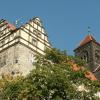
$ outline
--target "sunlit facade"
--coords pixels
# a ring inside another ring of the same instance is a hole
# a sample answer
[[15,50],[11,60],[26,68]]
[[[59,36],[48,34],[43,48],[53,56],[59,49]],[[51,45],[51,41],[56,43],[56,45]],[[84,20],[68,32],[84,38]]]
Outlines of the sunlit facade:
[[49,41],[48,42],[48,37],[46,32],[44,28],[41,19],[37,17],[34,18],[29,21],[29,22],[24,25],[23,25],[18,28],[16,28],[16,27],[5,20],[3,19],[0,20],[0,74],[7,74],[9,73],[15,75],[13,74],[18,74],[20,73],[24,75],[26,75],[31,70],[35,67],[33,67],[34,60],[34,56],[37,54],[43,55],[46,48],[51,48],[51,45]]

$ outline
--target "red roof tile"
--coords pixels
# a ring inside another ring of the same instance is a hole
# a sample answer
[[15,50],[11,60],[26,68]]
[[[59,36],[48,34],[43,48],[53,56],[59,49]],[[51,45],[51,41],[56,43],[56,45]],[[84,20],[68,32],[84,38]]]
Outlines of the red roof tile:
[[86,44],[91,41],[95,41],[96,43],[96,41],[91,34],[90,34],[86,36],[84,40],[81,41],[79,46],[82,46]]
[[100,46],[100,43],[96,41],[94,37],[90,34],[88,34],[80,43],[77,47],[78,48],[74,49],[74,51],[79,48],[92,41],[98,45]]
[[7,26],[7,27],[11,29],[11,30],[15,30],[16,28],[16,26],[15,26],[7,21],[6,20]]
[[7,27],[8,25],[8,29],[9,27],[11,30],[15,30],[16,28],[13,24],[9,23],[8,23]]

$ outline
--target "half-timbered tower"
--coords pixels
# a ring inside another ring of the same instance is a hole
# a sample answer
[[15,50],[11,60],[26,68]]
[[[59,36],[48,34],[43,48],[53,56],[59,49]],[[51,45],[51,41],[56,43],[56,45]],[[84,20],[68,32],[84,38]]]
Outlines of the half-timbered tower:
[[29,71],[33,69],[34,58],[35,54],[44,54],[44,50],[47,48],[51,48],[51,46],[48,40],[48,37],[46,32],[44,28],[41,19],[37,17],[34,18],[29,21],[29,22],[24,25],[23,25],[18,28],[17,29],[14,25],[3,19],[0,20],[0,74],[9,73],[13,74],[17,74],[22,73],[24,75],[25,75],[30,72]]
[[99,80],[100,78],[100,43],[96,41],[92,35],[90,34],[86,36],[84,40],[81,41],[79,46],[74,50],[76,56],[80,57],[82,60],[86,61],[87,65],[87,66],[95,75]]

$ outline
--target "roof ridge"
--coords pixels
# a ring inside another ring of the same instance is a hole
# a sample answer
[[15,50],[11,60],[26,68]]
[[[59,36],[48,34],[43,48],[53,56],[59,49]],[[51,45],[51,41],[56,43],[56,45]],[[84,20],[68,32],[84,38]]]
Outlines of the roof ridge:
[[81,41],[79,46],[82,46],[87,43],[91,41],[96,41],[94,37],[89,33],[85,38]]

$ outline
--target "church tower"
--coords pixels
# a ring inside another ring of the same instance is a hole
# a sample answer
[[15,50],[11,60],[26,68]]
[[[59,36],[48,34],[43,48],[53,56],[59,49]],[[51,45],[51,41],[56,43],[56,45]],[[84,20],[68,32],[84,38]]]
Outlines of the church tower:
[[34,67],[33,64],[35,60],[35,58],[34,60],[36,54],[43,55],[45,54],[44,51],[47,48],[51,48],[51,45],[48,39],[48,36],[46,32],[42,22],[40,18],[38,17],[36,17],[30,20],[30,21],[23,25],[18,28],[17,29],[14,25],[3,19],[0,20],[0,75],[9,73],[15,75],[20,73],[24,75],[28,74]]
[[88,34],[85,38],[85,39],[81,41],[78,47],[74,50],[75,54],[75,56],[80,57],[80,59],[84,60],[87,64],[86,67],[87,65],[88,69],[90,69],[95,75],[99,80],[100,78],[100,43],[96,41],[92,35],[90,34]]

